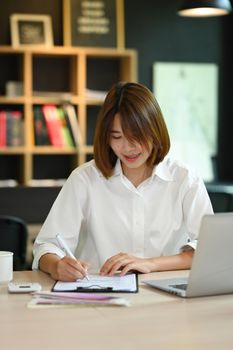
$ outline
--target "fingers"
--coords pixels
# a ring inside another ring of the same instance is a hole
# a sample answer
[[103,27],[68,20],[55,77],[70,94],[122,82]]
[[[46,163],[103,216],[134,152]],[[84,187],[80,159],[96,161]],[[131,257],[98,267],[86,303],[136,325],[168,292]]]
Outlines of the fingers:
[[88,267],[89,267],[89,264],[83,261],[76,260],[70,257],[66,256],[60,260],[59,261],[57,265],[57,269],[58,279],[64,281],[74,281],[78,279],[82,279],[86,276]]
[[122,253],[120,253],[116,255],[111,257],[112,258],[107,259],[103,266],[102,266],[100,270],[100,274],[103,275],[109,274],[110,271],[114,265],[122,255]]
[[88,271],[89,267],[90,267],[90,263],[82,260],[79,260],[80,263],[85,270]]
[[85,271],[85,276],[89,281],[88,274],[88,270],[90,266],[90,263],[89,263],[85,261],[81,261],[80,259],[80,262],[83,267]]
[[108,259],[104,264],[100,270],[100,274],[103,275],[112,275],[123,268],[134,262],[136,258],[128,255],[129,254],[124,253],[120,253]]
[[142,263],[144,262],[138,263],[140,262],[134,262],[132,263],[131,263],[127,265],[121,270],[120,275],[121,276],[122,276],[129,272],[130,271],[136,271],[142,273],[148,273],[152,271],[147,267],[147,266]]
[[143,273],[148,273],[152,271],[153,270],[153,266],[149,259],[144,258],[144,259],[128,255],[128,254],[124,253],[120,253],[108,259],[104,264],[100,270],[100,274],[103,275],[108,275],[110,276],[116,273],[116,272],[120,270],[120,276],[124,275],[130,271],[137,271]]

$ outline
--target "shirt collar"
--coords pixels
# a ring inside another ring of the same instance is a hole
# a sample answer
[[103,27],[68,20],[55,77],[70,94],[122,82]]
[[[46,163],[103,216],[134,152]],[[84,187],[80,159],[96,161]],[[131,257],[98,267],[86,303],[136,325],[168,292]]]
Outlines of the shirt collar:
[[116,176],[122,174],[123,174],[120,160],[118,157],[115,165],[115,166],[113,170],[113,175],[111,176]]
[[[117,160],[115,166],[113,170],[113,173],[110,178],[116,176],[117,176],[123,173],[122,170],[121,163],[119,159],[117,157]],[[104,177],[103,173],[99,170],[94,161],[93,160],[94,164],[94,167],[97,172],[98,173],[100,177]]]
[[161,179],[165,181],[173,181],[173,177],[170,171],[168,163],[169,163],[167,159],[166,159],[154,167],[152,174],[152,178],[155,178],[153,177],[157,176]]
[[[154,167],[151,178],[152,179],[156,176],[157,176],[163,180],[166,181],[173,181],[173,177],[169,169],[168,162],[168,160],[163,160],[163,161]],[[118,158],[115,166],[113,171],[113,175],[111,176],[117,176],[123,174],[120,160]]]

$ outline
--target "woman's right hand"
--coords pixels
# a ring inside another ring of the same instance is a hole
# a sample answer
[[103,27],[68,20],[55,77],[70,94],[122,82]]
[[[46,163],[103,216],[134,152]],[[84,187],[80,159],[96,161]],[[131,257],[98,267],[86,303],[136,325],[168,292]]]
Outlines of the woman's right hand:
[[80,260],[76,260],[70,257],[66,256],[62,258],[58,257],[57,255],[48,253],[42,256],[40,260],[40,269],[45,272],[49,272],[52,278],[56,280],[65,281],[71,281],[69,282],[75,281],[78,279],[83,279],[87,275],[87,271],[89,266],[89,263]]

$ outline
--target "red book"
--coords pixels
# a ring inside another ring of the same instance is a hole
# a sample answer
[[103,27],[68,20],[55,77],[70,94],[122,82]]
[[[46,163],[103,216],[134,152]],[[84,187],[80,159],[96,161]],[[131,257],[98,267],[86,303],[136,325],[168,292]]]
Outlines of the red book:
[[63,147],[64,145],[61,129],[61,125],[60,121],[57,116],[57,107],[54,105],[44,105],[42,108],[43,113],[45,118],[46,124],[48,131],[49,138],[52,145],[56,147]]
[[0,111],[0,147],[5,147],[7,144],[7,121],[6,112],[4,111]]

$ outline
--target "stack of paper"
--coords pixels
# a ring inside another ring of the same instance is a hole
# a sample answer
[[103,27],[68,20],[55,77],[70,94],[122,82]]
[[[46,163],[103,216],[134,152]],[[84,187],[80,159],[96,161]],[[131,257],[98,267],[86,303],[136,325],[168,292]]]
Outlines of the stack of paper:
[[64,307],[87,306],[130,306],[129,301],[123,298],[108,295],[91,293],[78,293],[70,292],[72,293],[62,292],[61,293],[46,291],[43,291],[34,293],[31,301],[26,305],[30,308],[38,307],[42,308],[51,307]]

